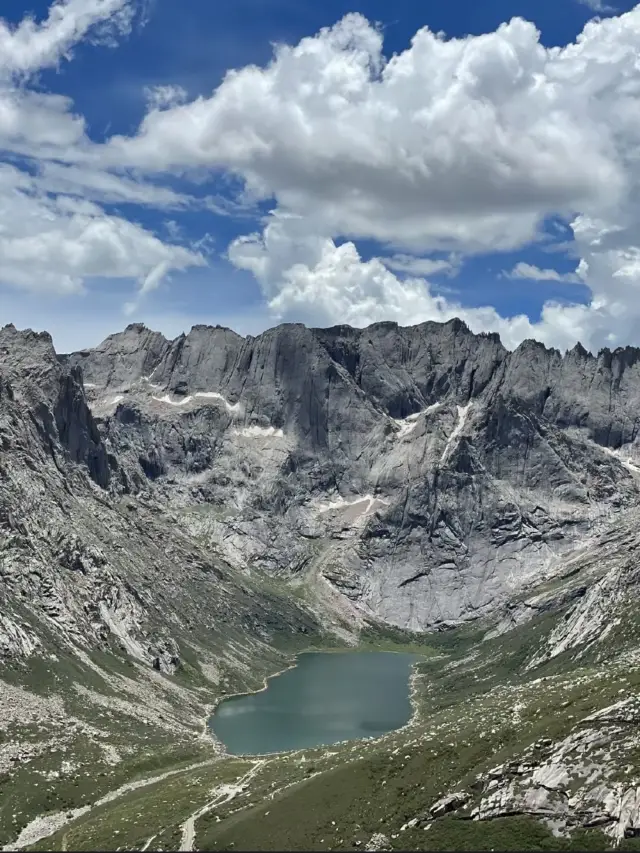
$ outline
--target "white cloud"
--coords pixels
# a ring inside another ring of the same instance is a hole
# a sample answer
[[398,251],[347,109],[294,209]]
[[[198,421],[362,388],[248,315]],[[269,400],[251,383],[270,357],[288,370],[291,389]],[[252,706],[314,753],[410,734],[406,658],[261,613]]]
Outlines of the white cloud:
[[0,74],[28,75],[47,67],[55,66],[62,59],[68,58],[73,47],[99,26],[100,38],[106,38],[109,32],[124,33],[128,31],[133,13],[133,0],[59,0],[51,5],[47,19],[39,24],[28,15],[15,28],[0,18]]
[[[224,171],[243,185],[242,201],[272,199],[275,211],[260,231],[236,239],[227,249],[230,263],[254,273],[275,316],[312,322],[366,322],[390,317],[404,323],[461,316],[473,329],[496,329],[510,345],[531,334],[561,347],[579,338],[589,347],[640,339],[640,159],[640,67],[636,58],[640,36],[640,6],[625,15],[590,22],[572,45],[544,48],[534,25],[517,18],[484,35],[452,40],[421,28],[403,53],[385,58],[381,32],[356,13],[293,46],[279,46],[270,65],[230,71],[212,95],[187,102],[183,90],[170,84],[148,91],[149,110],[136,134],[95,145],[70,99],[29,88],[30,76],[67,58],[80,39],[105,42],[128,30],[138,6],[131,0],[65,0],[53,5],[45,22],[24,21],[13,29],[0,20],[0,149],[29,159],[29,168],[6,164],[0,172],[0,280],[14,287],[69,293],[80,292],[93,277],[135,279],[139,290],[127,305],[130,312],[173,271],[204,263],[211,240],[192,246],[166,242],[134,222],[108,212],[107,203],[127,202],[171,211],[175,220],[186,205],[233,214],[240,208],[214,196],[195,201],[162,184],[170,171],[199,180]],[[590,305],[546,305],[538,323],[523,317],[501,318],[493,307],[468,309],[436,293],[427,280],[432,274],[456,274],[468,253],[512,251],[540,237],[541,223],[550,215],[571,223],[579,268],[570,276],[520,263],[508,274],[522,280],[584,281],[592,292]],[[379,241],[383,257],[363,262],[357,249],[358,240]]]
[[188,95],[185,89],[181,86],[168,84],[170,85],[160,85],[152,87],[147,87],[145,90],[148,106],[153,110],[160,110],[166,108],[174,107],[183,103],[187,100]]
[[445,274],[451,277],[458,274],[461,264],[461,257],[452,254],[447,258],[434,259],[430,258],[421,258],[405,254],[395,254],[394,256],[380,258],[386,267],[397,272],[406,273],[415,276],[422,276],[426,277],[439,274]]
[[[15,155],[11,163],[0,161],[0,284],[38,293],[79,294],[92,279],[129,279],[139,283],[138,299],[156,287],[167,272],[205,263],[200,251],[164,242],[138,224],[107,212],[100,204],[125,202],[156,207],[180,209],[193,201],[164,187],[109,172],[87,153],[95,148],[87,137],[84,118],[73,113],[73,103],[66,97],[29,89],[29,76],[68,57],[74,45],[84,37],[107,44],[116,35],[128,32],[137,7],[131,0],[63,0],[52,5],[47,18],[41,24],[28,17],[13,28],[0,18],[0,149]],[[78,160],[80,165],[63,162]]]
[[44,162],[39,165],[37,184],[41,189],[49,193],[71,195],[106,203],[128,203],[160,209],[178,209],[192,207],[196,204],[194,199],[162,186],[135,180],[125,176],[90,167],[66,166],[58,163]]
[[[544,48],[534,25],[517,18],[484,35],[452,40],[421,28],[405,51],[386,60],[380,31],[356,13],[293,46],[279,46],[271,63],[262,69],[252,65],[229,73],[213,95],[167,109],[150,111],[133,137],[113,137],[105,154],[114,163],[152,172],[185,168],[226,169],[242,179],[248,194],[275,201],[276,215],[261,234],[248,234],[228,247],[231,263],[255,273],[272,308],[283,316],[331,322],[393,316],[402,322],[454,312],[502,330],[509,341],[531,333],[561,346],[579,337],[590,346],[640,339],[640,206],[637,201],[640,178],[640,67],[636,59],[640,33],[640,6],[622,16],[590,21],[572,45]],[[570,276],[520,265],[511,273],[518,279],[584,281],[593,293],[591,305],[546,305],[539,323],[528,324],[521,318],[501,319],[492,308],[470,312],[433,295],[426,278],[436,270],[430,261],[405,256],[445,251],[458,255],[516,249],[540,237],[541,222],[551,215],[572,224],[580,269]],[[352,241],[375,239],[395,253],[385,261],[362,262]],[[413,276],[401,283],[392,270]]]
[[[257,234],[234,241],[229,250],[229,258],[236,267],[252,271],[262,285],[274,317],[281,321],[301,321],[313,325],[332,325],[339,322],[361,327],[382,320],[394,320],[402,324],[417,323],[428,320],[445,321],[457,316],[465,320],[474,331],[489,329],[500,332],[507,346],[517,345],[524,337],[534,336],[535,328],[524,315],[506,321],[492,308],[467,309],[432,292],[428,282],[420,278],[411,278],[401,281],[377,258],[363,262],[353,242],[347,242],[337,246],[331,239],[302,241],[296,241],[296,220],[274,218],[267,226],[262,236]],[[291,264],[287,257],[287,244],[298,259]]]
[[38,157],[55,156],[70,150],[84,140],[85,124],[82,118],[71,113],[72,104],[69,99],[61,96],[32,92],[9,84],[0,77],[0,143],[3,149],[17,154],[34,155]]
[[615,12],[615,7],[614,7],[603,2],[603,0],[577,0],[580,4],[585,6],[595,13],[604,14]]
[[[621,310],[622,303],[595,294],[592,305],[569,305],[546,302],[538,322],[531,322],[526,315],[502,317],[492,306],[469,308],[436,292],[427,280],[421,277],[399,279],[378,257],[364,262],[352,241],[338,246],[331,238],[307,234],[304,219],[278,213],[271,217],[262,232],[237,238],[228,248],[228,258],[235,267],[252,272],[259,281],[270,309],[277,321],[301,321],[311,325],[329,325],[345,323],[361,327],[380,320],[393,320],[406,325],[432,320],[443,322],[454,317],[462,318],[474,332],[496,331],[507,347],[516,347],[523,339],[533,337],[550,346],[569,349],[578,339],[591,349],[634,339],[640,328],[640,309],[631,307]],[[586,252],[586,235],[597,241],[605,230],[605,225],[585,221],[575,223],[576,236]],[[625,267],[617,255],[611,264],[640,280],[640,254],[640,250],[627,256]],[[579,275],[592,274],[583,260]],[[611,271],[603,272],[604,281],[611,277]],[[600,275],[602,267],[598,266],[594,276]]]
[[517,18],[484,36],[447,40],[425,28],[417,32],[408,50],[385,61],[381,34],[357,13],[293,47],[281,46],[266,69],[251,66],[229,73],[211,97],[146,115],[135,138],[112,138],[109,151],[114,160],[153,171],[194,166],[230,169],[243,177],[249,190],[262,197],[274,197],[281,209],[310,218],[321,233],[375,239],[416,250],[449,249],[472,251],[514,248],[535,237],[542,215],[616,205],[625,190],[622,155],[631,151],[607,121],[621,102],[611,96],[610,77],[634,76],[640,13],[588,26],[580,41],[562,50],[543,48],[534,25]]
[[37,181],[15,167],[0,164],[0,283],[35,292],[79,293],[83,291],[85,282],[92,278],[135,279],[139,282],[142,295],[157,285],[160,277],[170,269],[181,269],[205,263],[202,256],[184,247],[164,243],[138,225],[116,216],[108,215],[97,205],[65,195],[52,197],[41,189]]
[[572,273],[560,273],[556,270],[551,268],[540,268],[534,265],[524,262],[518,262],[511,271],[503,274],[508,278],[515,280],[519,279],[539,281],[547,281],[571,283],[583,283],[582,267],[578,267],[576,271]]

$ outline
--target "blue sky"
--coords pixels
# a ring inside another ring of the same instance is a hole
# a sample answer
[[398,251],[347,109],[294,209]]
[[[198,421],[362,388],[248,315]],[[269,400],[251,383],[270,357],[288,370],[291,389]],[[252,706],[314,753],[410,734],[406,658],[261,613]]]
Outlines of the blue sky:
[[[497,329],[509,346],[530,335],[562,348],[581,338],[590,347],[640,342],[636,288],[634,166],[628,152],[636,145],[638,128],[625,118],[640,88],[629,51],[612,62],[608,78],[601,83],[598,50],[610,57],[611,20],[634,42],[639,16],[628,1],[606,11],[576,0],[453,0],[449,3],[367,0],[315,3],[292,0],[236,0],[232,3],[112,0],[113,16],[105,13],[100,0],[62,0],[60,14],[94,22],[65,41],[52,24],[50,0],[30,3],[36,27],[52,46],[47,56],[24,71],[19,50],[30,50],[23,2],[4,0],[4,38],[17,44],[15,58],[0,67],[0,94],[17,109],[15,124],[0,127],[0,163],[14,170],[0,186],[0,203],[10,224],[0,224],[0,321],[51,329],[59,350],[91,345],[135,319],[174,335],[196,322],[221,323],[252,334],[281,320],[363,323],[386,318],[405,323],[460,314],[475,328]],[[413,70],[378,95],[379,67],[353,96],[348,64],[359,50],[371,51],[372,63],[405,53]],[[437,59],[449,39],[466,39],[440,91],[426,91],[418,66]],[[297,45],[306,38],[312,59],[294,59],[287,73],[267,80],[275,44]],[[254,65],[277,102],[258,119],[247,68]],[[286,126],[297,98],[312,144],[293,151]],[[140,204],[134,187],[171,189],[180,202]],[[118,197],[90,187],[97,176],[115,176],[128,182]],[[352,157],[347,141],[359,128],[357,109],[371,122],[368,150],[359,139]],[[57,129],[54,143],[44,142],[31,117],[34,97],[41,97],[41,125]],[[569,47],[587,25],[591,28],[583,64],[575,63]],[[225,75],[234,68],[244,75],[231,100],[223,100]],[[411,38],[423,27],[446,37],[411,49]],[[348,36],[317,36],[352,13]],[[549,87],[548,128],[536,87],[545,74]],[[526,28],[500,29],[518,16],[538,27],[539,43]],[[74,118],[85,121],[82,132],[61,144],[59,128],[71,128]],[[155,113],[151,100],[163,86],[174,93]],[[395,100],[407,104],[391,122],[383,114]],[[410,260],[441,263],[416,275]],[[511,91],[516,77],[527,87],[526,99]],[[379,55],[371,44],[377,26],[384,42]],[[587,91],[595,106],[590,114],[580,104]],[[417,138],[415,117],[422,109],[426,110]],[[251,153],[239,155],[245,140],[253,140]],[[19,183],[26,174],[34,180],[29,189]],[[372,115],[380,110],[380,137]],[[344,113],[345,96],[357,105]],[[440,114],[453,109],[446,126]],[[318,97],[308,98],[318,80]],[[150,130],[140,125],[151,114]]]

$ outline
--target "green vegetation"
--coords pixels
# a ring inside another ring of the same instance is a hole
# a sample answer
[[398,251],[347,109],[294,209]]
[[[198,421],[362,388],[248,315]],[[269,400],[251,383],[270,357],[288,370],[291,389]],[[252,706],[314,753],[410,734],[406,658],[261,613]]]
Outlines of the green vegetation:
[[[503,763],[538,755],[541,737],[560,743],[588,715],[640,690],[640,668],[616,663],[625,649],[634,649],[640,637],[640,618],[631,612],[596,649],[566,651],[534,669],[527,668],[563,615],[547,611],[508,634],[483,642],[489,625],[479,622],[422,636],[372,624],[362,631],[359,648],[419,653],[414,684],[415,715],[410,725],[383,738],[253,760],[214,755],[207,741],[185,738],[173,745],[169,731],[107,714],[98,706],[83,706],[83,714],[110,734],[109,742],[122,749],[121,761],[110,767],[100,746],[79,734],[63,754],[51,750],[0,780],[0,842],[6,842],[35,815],[91,803],[127,782],[150,778],[152,783],[128,792],[70,822],[31,849],[139,849],[149,842],[151,849],[179,849],[184,823],[195,813],[196,849],[364,849],[374,833],[383,833],[393,849],[454,850],[597,850],[612,847],[611,839],[600,830],[575,827],[568,836],[554,833],[552,826],[527,814],[515,814],[484,821],[471,820],[471,809],[479,798],[478,776]],[[301,650],[340,650],[346,646],[333,638],[282,630],[242,674],[220,660],[221,686],[227,693],[260,687],[265,676],[281,668]],[[199,648],[208,641],[204,637],[181,642],[182,665],[171,681],[213,702],[213,686],[201,675]],[[48,693],[86,677],[94,690],[111,695],[98,673],[71,661],[47,674]],[[429,809],[441,796],[460,789],[471,793],[469,805],[438,819],[430,818]],[[95,659],[105,671],[136,676],[127,660],[107,650]],[[83,768],[64,779],[44,779],[66,759]],[[39,727],[27,726],[4,737],[36,742],[43,735]],[[637,749],[619,757],[619,779],[628,779],[630,765],[637,765]],[[640,849],[638,839],[625,839],[620,849]],[[269,592],[275,599],[283,593],[275,582]],[[169,771],[174,775],[153,782],[153,776]],[[33,661],[34,680],[43,673]],[[206,766],[189,769],[191,764],[204,761]],[[581,781],[572,778],[570,792]]]
[[451,817],[447,817],[433,824],[428,832],[423,832],[419,838],[414,834],[412,841],[424,851],[527,851],[601,851],[610,847],[610,841],[597,829],[576,831],[570,838],[558,838],[542,823],[528,816],[514,816],[483,822],[480,826],[476,823]]
[[[105,755],[98,745],[85,736],[79,736],[66,742],[62,749],[52,749],[26,763],[20,763],[12,773],[0,775],[0,844],[5,844],[32,819],[42,814],[79,808],[93,803],[101,797],[127,783],[173,769],[211,758],[211,750],[203,748],[203,744],[196,744],[191,748],[183,746],[173,747],[157,740],[149,745],[146,751],[137,751],[114,766],[105,761]],[[59,772],[64,762],[69,762],[73,769],[69,773]]]
[[[131,791],[113,802],[96,808],[50,838],[34,845],[33,850],[46,850],[63,847],[75,850],[105,850],[120,846],[130,849],[140,849],[151,836],[166,837],[165,844],[169,844],[169,838],[179,842],[181,820],[188,814],[206,803],[213,786],[231,782],[249,768],[249,763],[218,760],[203,768],[185,773],[179,773],[163,781]],[[159,840],[154,842],[152,850],[161,847]]]

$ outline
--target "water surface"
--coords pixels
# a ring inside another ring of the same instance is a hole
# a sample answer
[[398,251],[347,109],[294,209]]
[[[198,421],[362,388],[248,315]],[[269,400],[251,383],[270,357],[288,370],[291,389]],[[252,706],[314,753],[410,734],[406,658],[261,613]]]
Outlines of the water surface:
[[296,666],[269,680],[267,689],[259,693],[229,698],[219,705],[210,721],[211,728],[231,754],[263,754],[326,745],[349,739],[380,736],[403,726],[411,718],[410,687],[411,665],[421,658],[417,654],[377,652],[341,652],[337,653],[306,653],[299,655]]

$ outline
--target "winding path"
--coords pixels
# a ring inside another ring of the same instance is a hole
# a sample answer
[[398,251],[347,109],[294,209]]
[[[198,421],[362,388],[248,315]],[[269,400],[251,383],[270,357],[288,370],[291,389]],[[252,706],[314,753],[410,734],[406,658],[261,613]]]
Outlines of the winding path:
[[90,812],[95,808],[110,802],[130,792],[162,781],[175,775],[192,771],[218,762],[224,757],[219,755],[214,758],[192,764],[185,767],[166,771],[158,775],[127,783],[108,793],[91,805],[76,809],[62,811],[37,817],[24,827],[16,840],[4,846],[1,851],[18,851],[52,835],[74,820]]
[[203,816],[216,806],[227,803],[241,793],[246,790],[251,780],[266,762],[264,758],[256,762],[251,769],[234,784],[222,784],[216,790],[216,795],[213,799],[197,810],[182,824],[182,833],[179,851],[193,851],[195,839],[195,824],[198,819]]

